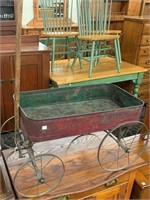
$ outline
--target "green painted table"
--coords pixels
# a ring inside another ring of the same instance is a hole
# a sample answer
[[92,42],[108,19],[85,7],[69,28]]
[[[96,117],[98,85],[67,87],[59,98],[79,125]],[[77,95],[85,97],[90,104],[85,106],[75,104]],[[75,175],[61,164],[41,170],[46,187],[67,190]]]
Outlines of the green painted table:
[[63,60],[55,61],[55,65],[54,70],[55,71],[50,74],[50,79],[52,87],[63,87],[74,86],[87,85],[103,83],[115,83],[127,81],[131,80],[134,84],[133,93],[136,97],[138,93],[139,86],[142,82],[144,74],[145,73],[147,73],[147,69],[144,68],[139,66],[135,65],[122,61],[121,65],[121,69],[120,73],[118,73],[115,61],[113,58],[106,57],[101,59],[100,65],[97,67],[93,67],[93,74],[91,78],[88,78],[88,63],[84,61],[83,62],[83,67],[81,70],[78,62],[74,70],[71,69],[71,65],[72,59],[69,64],[66,60]]

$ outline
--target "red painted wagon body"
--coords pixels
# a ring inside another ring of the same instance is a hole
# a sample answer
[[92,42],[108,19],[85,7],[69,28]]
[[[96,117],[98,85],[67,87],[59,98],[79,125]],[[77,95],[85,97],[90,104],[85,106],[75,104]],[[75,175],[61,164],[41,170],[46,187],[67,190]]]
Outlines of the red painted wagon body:
[[87,134],[98,131],[107,130],[113,128],[119,124],[130,121],[138,121],[140,117],[143,106],[143,101],[137,98],[115,85],[109,84],[101,84],[95,85],[82,86],[63,88],[54,88],[45,90],[26,92],[20,92],[20,121],[22,130],[28,139],[29,141],[36,142],[45,141],[64,137]]

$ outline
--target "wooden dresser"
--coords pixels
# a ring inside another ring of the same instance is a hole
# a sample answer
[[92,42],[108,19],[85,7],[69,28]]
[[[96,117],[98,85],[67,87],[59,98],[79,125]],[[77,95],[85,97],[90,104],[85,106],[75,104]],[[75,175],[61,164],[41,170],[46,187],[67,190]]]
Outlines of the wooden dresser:
[[147,105],[146,117],[145,122],[148,127],[149,125],[149,111],[148,113],[149,105],[149,87],[150,83],[149,83],[150,63],[150,17],[125,17],[123,30],[123,34],[121,43],[121,47],[122,59],[127,62],[135,64],[145,68],[149,70],[144,74],[143,82],[139,88],[138,97],[142,99]]
[[[21,91],[25,91],[49,88],[49,67],[50,53],[47,47],[39,42],[39,37],[36,35],[32,36],[22,36],[21,55],[21,76],[20,87]],[[1,93],[1,125],[8,119],[14,115],[13,98],[15,84],[15,36],[1,36],[0,39],[1,43],[0,54],[1,66],[0,64],[1,77],[0,81]],[[3,132],[13,130],[13,122],[9,121],[11,122],[4,127]]]
[[[33,149],[37,152],[44,152],[53,153],[61,158],[64,164],[65,168],[65,172],[63,178],[57,187],[48,193],[44,195],[34,198],[36,200],[98,200],[102,199],[103,200],[113,199],[118,200],[129,200],[137,171],[141,167],[146,167],[147,165],[145,161],[141,158],[135,161],[133,165],[125,169],[114,172],[108,171],[102,168],[99,163],[97,159],[97,152],[100,141],[103,139],[106,133],[102,131],[98,133],[98,137],[96,142],[94,142],[92,148],[87,149],[89,148],[83,144],[87,142],[86,137],[81,138],[74,143],[72,147],[68,146],[74,137],[63,138],[58,140],[53,140],[40,143],[35,143]],[[9,171],[12,182],[14,181],[15,174],[22,164],[26,161],[27,157],[20,159],[13,159],[10,161],[9,156],[11,156],[12,150],[8,149],[2,151],[5,161]],[[25,192],[28,187],[28,179],[23,181],[23,188]],[[143,147],[143,143],[142,141],[138,143],[138,148],[135,146],[136,149]],[[19,200],[23,200],[27,198],[25,198],[19,194],[17,194]],[[112,145],[107,139],[109,150]],[[48,171],[48,176],[51,176],[51,172]],[[33,198],[29,197],[28,200],[33,200]],[[32,179],[33,183],[35,183],[33,177]],[[85,148],[81,148],[82,144]],[[27,175],[29,173],[26,171]]]

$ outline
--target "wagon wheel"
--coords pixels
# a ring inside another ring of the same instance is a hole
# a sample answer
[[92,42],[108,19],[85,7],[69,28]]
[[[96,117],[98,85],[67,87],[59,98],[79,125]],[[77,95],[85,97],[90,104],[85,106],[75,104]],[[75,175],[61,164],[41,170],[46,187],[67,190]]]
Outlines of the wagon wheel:
[[52,190],[59,184],[63,177],[64,173],[64,165],[62,160],[58,157],[52,154],[41,154],[43,155],[39,155],[35,156],[33,160],[29,160],[22,165],[18,170],[15,175],[14,180],[14,185],[17,192],[21,195],[25,197],[38,197],[43,195],[51,191]]
[[[148,129],[147,129],[146,125],[141,122],[137,121],[132,121],[134,122],[128,122],[120,125],[108,132],[106,136],[102,140],[98,149],[98,160],[101,166],[105,169],[109,171],[117,171],[128,167],[132,165],[141,155],[144,151],[148,143],[149,137]],[[141,134],[142,132],[142,136],[144,139],[141,138]],[[138,145],[138,150],[137,148]]]
[[67,148],[67,156],[68,154],[71,155],[72,153],[87,152],[89,150],[93,149],[98,148],[100,141],[100,139],[96,134],[92,133],[90,134],[84,135],[80,135],[74,138],[69,144]]
[[[5,148],[14,149],[17,145],[17,141],[15,141],[15,132],[13,131],[5,133],[4,133],[1,138],[1,144],[3,148]],[[11,117],[4,122],[1,127],[0,130],[1,133],[4,131],[7,125],[13,125],[12,119],[13,121],[15,117],[16,116],[13,116]],[[18,141],[20,144],[21,146],[23,143],[23,137],[22,137],[23,135],[20,130],[19,140]]]

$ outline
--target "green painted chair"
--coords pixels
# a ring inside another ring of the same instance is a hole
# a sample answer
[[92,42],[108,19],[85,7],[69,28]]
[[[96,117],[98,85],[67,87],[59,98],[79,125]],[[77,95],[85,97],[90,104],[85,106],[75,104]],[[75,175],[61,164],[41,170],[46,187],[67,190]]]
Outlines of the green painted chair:
[[[109,29],[110,25],[111,14],[112,4],[112,0],[74,0],[76,1],[78,25],[79,29],[79,34],[76,38],[77,45],[77,49],[76,54],[74,60],[72,64],[72,68],[74,68],[77,58],[79,58],[80,64],[81,69],[82,67],[82,60],[88,61],[90,63],[89,68],[88,76],[91,77],[92,75],[92,70],[93,66],[100,64],[100,58],[103,56],[109,56],[113,57],[116,61],[116,65],[118,72],[120,72],[120,68],[121,58],[119,36],[118,31],[112,31],[112,34]],[[113,50],[114,52],[114,56],[112,56],[112,55],[108,53]],[[109,43],[113,43],[110,46]]]
[[[44,31],[42,34],[42,37],[47,39],[46,40],[45,44],[52,49],[51,56],[51,71],[55,70],[54,69],[54,63],[56,55],[60,55],[64,54],[67,55],[67,59],[70,60],[70,56],[72,52],[72,49],[70,45],[70,41],[77,35],[78,35],[78,32],[73,32],[72,29],[73,22],[72,21],[73,6],[76,2],[73,0],[39,0],[39,9],[41,9],[42,17],[43,21]],[[57,52],[56,50],[57,47]]]

